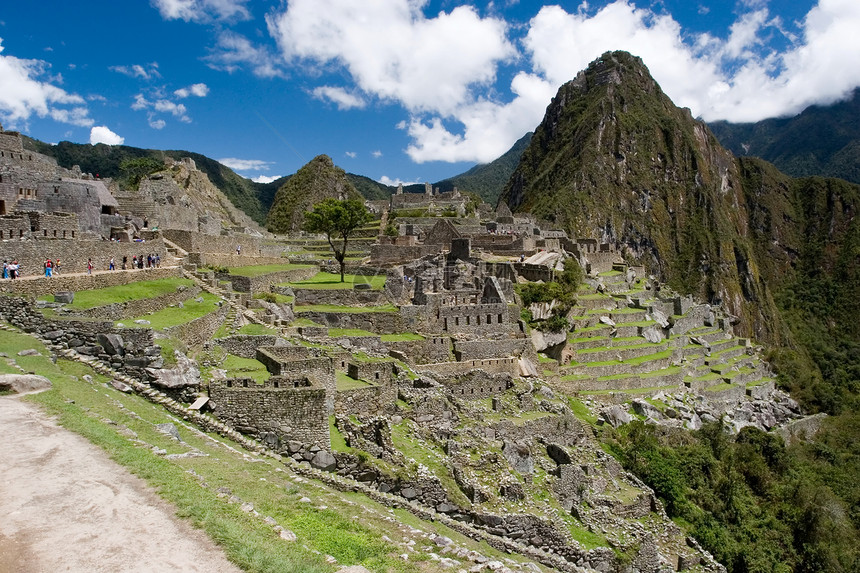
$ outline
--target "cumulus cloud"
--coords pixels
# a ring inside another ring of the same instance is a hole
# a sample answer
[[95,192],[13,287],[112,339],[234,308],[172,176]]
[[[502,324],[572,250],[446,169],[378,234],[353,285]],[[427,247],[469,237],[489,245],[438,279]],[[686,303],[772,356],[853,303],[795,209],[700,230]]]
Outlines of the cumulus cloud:
[[367,105],[364,99],[342,88],[327,86],[321,86],[312,90],[312,94],[315,98],[328,101],[335,103],[340,110],[345,110],[355,108],[363,108]]
[[152,0],[152,4],[156,7],[163,18],[169,20],[181,19],[187,22],[207,23],[218,20],[240,21],[250,19],[251,15],[246,6],[248,0]]
[[[638,8],[626,1],[619,0],[590,15],[582,13],[570,14],[558,7],[544,7],[530,23],[525,45],[535,68],[555,86],[566,81],[604,51],[622,49],[641,57],[663,89],[678,105],[689,107],[706,120],[755,121],[765,118],[793,114],[814,103],[829,103],[845,96],[860,83],[860,67],[848,65],[837,54],[860,54],[860,4],[850,0],[820,0],[800,23],[797,35],[788,30],[778,18],[772,18],[763,2],[747,4],[749,10],[739,15],[725,40],[709,35],[700,35],[685,41],[680,25],[669,16]],[[768,33],[785,36],[790,46],[782,53],[770,49],[766,42]]]
[[150,100],[142,94],[137,94],[130,108],[137,111],[148,110],[149,125],[156,129],[162,129],[165,125],[164,119],[158,119],[158,113],[168,113],[172,115],[180,121],[186,123],[190,123],[192,119],[188,116],[186,106],[181,103],[177,103],[164,98],[158,98]]
[[420,182],[418,181],[404,181],[398,178],[393,179],[383,174],[378,181],[380,183],[389,186],[395,187],[401,184],[405,186],[415,184]]
[[183,99],[193,95],[197,97],[206,97],[210,91],[207,85],[203,83],[197,83],[190,86],[176,90],[175,89],[174,95],[179,98]]
[[268,170],[272,163],[263,160],[251,159],[227,158],[217,159],[222,164],[236,171],[258,170]]
[[280,175],[270,176],[260,175],[251,179],[251,180],[257,183],[267,184],[275,181],[284,176]]
[[515,49],[506,36],[507,24],[500,18],[481,18],[472,6],[460,6],[431,18],[425,17],[422,10],[425,0],[393,0],[386,2],[355,2],[348,0],[293,0],[282,11],[270,13],[267,17],[270,34],[275,38],[285,60],[293,65],[343,69],[355,83],[357,89],[371,96],[400,103],[410,110],[451,114],[462,103],[474,97],[473,88],[490,86],[495,80],[497,64],[515,56]]
[[79,95],[70,93],[54,84],[58,78],[48,78],[49,63],[40,60],[22,59],[2,54],[4,48],[0,37],[0,86],[0,118],[8,127],[16,127],[25,123],[34,114],[40,117],[50,116],[57,121],[80,126],[91,126],[93,122],[88,116],[85,100]]
[[129,66],[110,66],[109,69],[127,76],[135,78],[139,78],[145,80],[149,80],[162,77],[161,76],[158,70],[158,64],[154,62],[149,64],[143,65],[136,64]]
[[350,158],[353,159],[357,157],[357,153],[352,151],[349,151],[345,152],[345,155]]
[[383,155],[382,151],[378,150],[376,150],[371,153],[371,154],[373,158],[381,158]]
[[99,143],[103,143],[109,145],[122,145],[124,142],[124,138],[115,133],[106,126],[95,126],[91,128],[90,137],[90,144],[94,145]]
[[204,59],[211,68],[232,73],[247,66],[255,76],[263,78],[286,77],[278,56],[265,47],[256,45],[240,34],[230,31],[223,31],[218,35],[217,44]]

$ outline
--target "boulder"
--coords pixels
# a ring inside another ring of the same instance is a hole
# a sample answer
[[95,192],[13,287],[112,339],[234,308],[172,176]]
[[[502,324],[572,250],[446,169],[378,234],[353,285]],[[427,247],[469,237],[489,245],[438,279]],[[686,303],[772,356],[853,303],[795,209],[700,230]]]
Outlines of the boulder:
[[506,440],[503,445],[503,454],[514,470],[522,474],[531,474],[534,469],[534,462],[529,449],[527,445],[518,443],[511,442]]
[[659,420],[663,418],[662,413],[653,405],[641,399],[637,399],[632,401],[632,407],[637,414],[656,420]]
[[648,342],[653,343],[659,343],[663,341],[664,337],[662,329],[656,326],[652,325],[642,330],[642,335]]
[[201,377],[200,372],[193,360],[190,359],[180,352],[176,352],[177,364],[174,368],[167,369],[151,368],[146,369],[147,373],[153,378],[153,384],[160,387],[168,389],[178,389],[188,387],[199,386],[201,383]]
[[599,322],[610,326],[614,328],[616,325],[615,321],[614,321],[608,316],[603,316],[599,317]]
[[632,421],[634,417],[620,405],[613,405],[603,411],[601,414],[603,420],[614,428],[617,428]]
[[10,391],[16,393],[23,393],[36,392],[49,389],[52,387],[51,381],[43,376],[26,374],[0,374],[0,391]]
[[331,453],[325,450],[321,450],[316,453],[310,461],[311,465],[316,468],[325,471],[334,471],[337,466],[337,460]]
[[668,316],[663,312],[656,309],[651,313],[651,318],[658,324],[663,328],[667,328],[671,325]]
[[112,333],[99,333],[97,336],[97,341],[104,349],[106,353],[112,356],[115,355],[124,356],[124,341],[120,335]]
[[113,379],[110,383],[112,387],[121,392],[126,393],[131,393],[133,389],[127,384],[119,380]]
[[71,304],[74,300],[74,292],[70,291],[61,291],[54,294],[54,302],[59,303]]

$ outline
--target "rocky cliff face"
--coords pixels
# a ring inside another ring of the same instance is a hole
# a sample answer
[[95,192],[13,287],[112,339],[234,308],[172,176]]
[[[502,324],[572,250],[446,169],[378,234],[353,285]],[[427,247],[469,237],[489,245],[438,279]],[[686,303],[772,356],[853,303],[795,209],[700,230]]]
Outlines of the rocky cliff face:
[[[628,257],[641,263],[679,291],[692,293],[713,303],[721,303],[730,314],[739,317],[738,332],[773,342],[785,341],[786,331],[780,321],[773,298],[773,281],[781,282],[791,269],[791,252],[801,248],[803,231],[792,224],[797,201],[803,197],[796,184],[772,168],[755,168],[751,162],[742,163],[721,146],[705,124],[692,118],[689,110],[677,108],[658,86],[640,59],[623,52],[607,53],[559,89],[501,197],[514,211],[527,211],[554,221],[574,236],[593,237],[622,245]],[[750,186],[755,179],[761,183],[757,189]],[[786,215],[784,223],[772,217]]]
[[362,197],[348,179],[345,172],[334,165],[332,159],[325,154],[316,157],[298,171],[276,192],[273,204],[267,216],[266,226],[270,231],[281,233],[299,231],[304,221],[304,214],[312,209],[313,205],[327,198],[344,199],[362,199]]

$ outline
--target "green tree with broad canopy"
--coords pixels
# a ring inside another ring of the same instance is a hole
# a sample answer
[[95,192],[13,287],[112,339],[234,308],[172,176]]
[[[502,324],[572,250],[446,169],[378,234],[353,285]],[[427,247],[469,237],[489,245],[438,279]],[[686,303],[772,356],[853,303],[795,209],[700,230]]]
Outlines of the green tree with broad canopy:
[[325,234],[329,244],[340,267],[341,282],[344,282],[345,260],[348,241],[353,232],[373,218],[362,201],[354,199],[344,200],[329,198],[313,206],[313,210],[306,214],[303,229],[308,232]]

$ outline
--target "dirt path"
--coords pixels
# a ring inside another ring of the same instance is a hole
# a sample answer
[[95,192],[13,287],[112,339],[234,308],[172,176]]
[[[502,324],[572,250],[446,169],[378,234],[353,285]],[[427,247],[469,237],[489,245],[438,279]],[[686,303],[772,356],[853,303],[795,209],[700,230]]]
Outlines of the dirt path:
[[83,572],[201,572],[240,573],[206,535],[175,517],[173,507],[159,498],[145,483],[108,458],[103,451],[80,436],[63,429],[36,407],[13,396],[0,397],[0,555],[0,573]]

